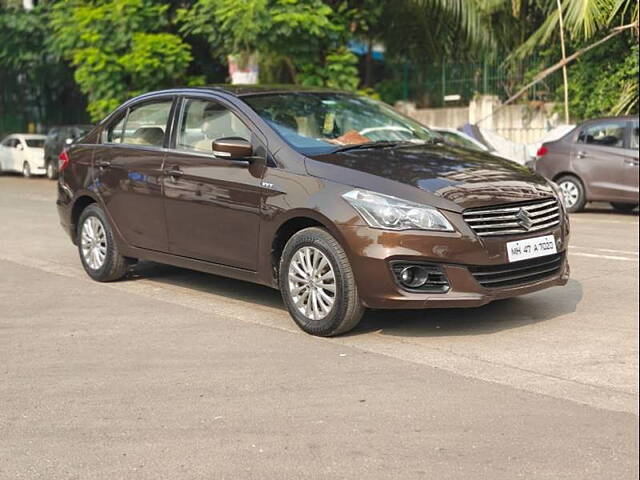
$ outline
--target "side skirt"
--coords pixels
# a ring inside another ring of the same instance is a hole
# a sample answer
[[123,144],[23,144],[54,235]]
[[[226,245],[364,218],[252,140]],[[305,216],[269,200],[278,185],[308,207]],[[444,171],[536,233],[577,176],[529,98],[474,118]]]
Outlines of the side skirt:
[[236,279],[267,286],[274,288],[274,286],[262,280],[257,272],[238,268],[175,255],[130,246],[120,247],[121,254],[125,256],[174,266]]

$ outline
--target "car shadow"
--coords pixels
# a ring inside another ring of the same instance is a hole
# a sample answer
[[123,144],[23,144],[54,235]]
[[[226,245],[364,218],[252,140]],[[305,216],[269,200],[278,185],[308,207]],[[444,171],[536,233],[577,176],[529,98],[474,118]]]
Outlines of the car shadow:
[[[497,301],[481,307],[473,308],[432,309],[416,310],[368,310],[357,328],[345,335],[355,335],[376,331],[385,335],[409,337],[463,336],[484,335],[525,326],[550,320],[574,312],[582,299],[583,291],[581,283],[576,280],[571,279],[566,286],[553,288],[521,297]],[[281,310],[283,314],[288,316],[279,292],[271,288],[242,281],[151,262],[140,262],[132,271],[129,276],[130,281],[143,278],[164,284],[210,294],[226,297],[233,300],[262,305]]]
[[630,212],[621,212],[614,209],[608,204],[604,203],[597,202],[593,203],[590,203],[580,212],[570,214],[571,216],[578,215],[578,216],[583,213],[588,213],[602,215],[604,214],[609,215],[630,216],[635,217],[639,217],[640,210],[637,208]]
[[583,296],[583,288],[579,281],[571,279],[566,285],[519,297],[495,301],[485,306],[473,308],[431,309],[419,310],[377,310],[368,312],[358,326],[348,335],[376,331],[389,336],[418,337],[458,336],[486,335],[539,323],[561,317],[575,311]]
[[234,279],[158,263],[144,261],[136,264],[129,274],[127,280],[147,279],[168,285],[226,297],[233,300],[244,301],[279,309],[286,311],[279,291],[268,287]]

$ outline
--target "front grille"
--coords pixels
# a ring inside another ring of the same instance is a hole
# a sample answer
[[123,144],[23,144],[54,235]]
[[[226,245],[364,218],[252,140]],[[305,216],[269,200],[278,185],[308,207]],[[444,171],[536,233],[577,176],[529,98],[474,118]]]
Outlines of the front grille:
[[559,272],[563,265],[564,253],[560,253],[543,257],[506,264],[493,266],[472,266],[468,268],[479,284],[486,288],[496,288],[525,285],[554,275]]
[[472,229],[480,236],[492,236],[522,234],[548,229],[560,224],[560,208],[556,199],[547,198],[533,202],[503,205],[479,209],[471,209],[463,212],[463,218]]

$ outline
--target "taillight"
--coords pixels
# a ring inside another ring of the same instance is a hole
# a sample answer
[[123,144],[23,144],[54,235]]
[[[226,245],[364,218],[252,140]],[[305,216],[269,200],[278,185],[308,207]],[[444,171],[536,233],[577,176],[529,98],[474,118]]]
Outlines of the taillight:
[[548,153],[548,149],[543,145],[538,150],[536,156],[538,157],[542,157]]
[[59,156],[58,171],[61,172],[65,170],[68,167],[69,163],[69,156],[67,151],[66,149],[61,152]]

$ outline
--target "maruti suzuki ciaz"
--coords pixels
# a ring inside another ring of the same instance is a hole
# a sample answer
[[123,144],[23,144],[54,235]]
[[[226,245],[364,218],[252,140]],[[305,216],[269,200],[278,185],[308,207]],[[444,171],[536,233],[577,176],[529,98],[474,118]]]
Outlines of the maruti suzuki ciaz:
[[267,285],[280,290],[286,306],[298,327],[313,335],[332,336],[356,327],[365,309],[423,309],[435,307],[476,307],[492,301],[564,284],[568,281],[567,246],[570,226],[556,186],[527,168],[480,151],[446,144],[436,133],[376,101],[350,93],[312,88],[264,86],[223,86],[176,89],[148,93],[126,102],[60,156],[57,204],[62,225],[78,249],[81,262],[88,275],[101,283],[121,279],[136,260],[149,260]]

